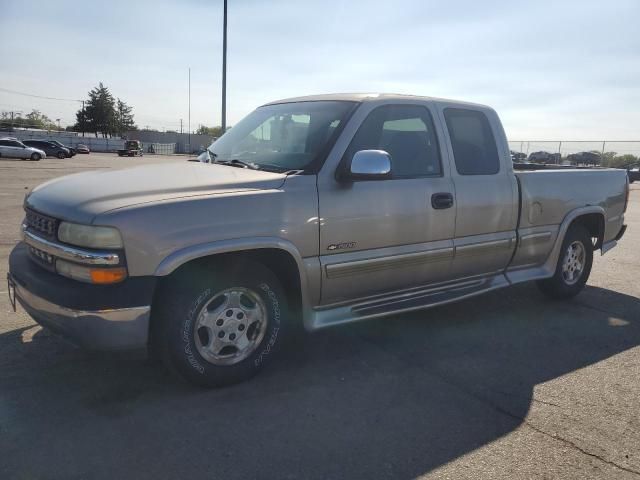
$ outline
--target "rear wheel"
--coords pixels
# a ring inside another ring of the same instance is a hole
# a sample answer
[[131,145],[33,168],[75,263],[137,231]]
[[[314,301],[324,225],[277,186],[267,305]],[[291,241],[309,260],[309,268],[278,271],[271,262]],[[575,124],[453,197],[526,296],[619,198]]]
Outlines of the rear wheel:
[[159,304],[153,311],[158,313],[154,318],[156,334],[152,334],[153,350],[160,353],[167,366],[194,384],[206,387],[222,386],[243,381],[258,373],[271,358],[283,341],[288,310],[285,295],[275,275],[261,264],[253,262],[243,262],[207,268],[201,265],[192,266],[180,272],[163,285]]
[[571,298],[579,293],[584,287],[589,277],[593,260],[593,245],[591,237],[586,228],[581,225],[574,225],[569,228],[564,240],[554,276],[537,282],[541,291],[552,298],[561,299]]
[[32,153],[30,157],[30,160],[34,161],[38,161],[41,160],[42,156],[38,153]]

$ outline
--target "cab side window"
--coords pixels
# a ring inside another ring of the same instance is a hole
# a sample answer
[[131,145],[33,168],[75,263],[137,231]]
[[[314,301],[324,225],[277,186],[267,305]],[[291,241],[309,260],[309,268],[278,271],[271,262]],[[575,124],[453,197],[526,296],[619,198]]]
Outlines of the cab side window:
[[391,157],[393,178],[408,178],[441,175],[442,171],[438,143],[430,113],[427,108],[415,105],[386,105],[375,108],[368,116],[358,130],[346,152],[346,157],[349,161],[357,151],[375,149],[387,151]]
[[457,173],[461,175],[490,175],[499,173],[500,165],[496,142],[488,120],[484,113],[478,111],[454,108],[446,108],[444,112],[445,120],[451,141]]

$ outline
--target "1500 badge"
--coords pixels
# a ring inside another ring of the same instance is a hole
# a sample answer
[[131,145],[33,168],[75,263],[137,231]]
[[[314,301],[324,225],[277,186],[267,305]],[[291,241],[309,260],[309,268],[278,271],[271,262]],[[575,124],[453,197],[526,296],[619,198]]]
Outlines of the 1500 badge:
[[331,251],[345,249],[350,249],[355,247],[356,246],[356,242],[344,242],[342,243],[334,244],[330,244],[327,248],[327,250]]

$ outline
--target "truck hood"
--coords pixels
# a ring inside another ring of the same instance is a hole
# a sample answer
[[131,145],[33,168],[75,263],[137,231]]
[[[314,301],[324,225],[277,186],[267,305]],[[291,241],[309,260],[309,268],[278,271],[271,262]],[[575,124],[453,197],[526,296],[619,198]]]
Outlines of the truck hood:
[[112,210],[137,204],[187,197],[279,188],[287,177],[282,174],[220,165],[190,162],[148,165],[120,170],[102,171],[91,171],[67,176],[52,180],[36,187],[28,196],[25,201],[26,206],[53,217],[84,224],[90,224],[96,215]]

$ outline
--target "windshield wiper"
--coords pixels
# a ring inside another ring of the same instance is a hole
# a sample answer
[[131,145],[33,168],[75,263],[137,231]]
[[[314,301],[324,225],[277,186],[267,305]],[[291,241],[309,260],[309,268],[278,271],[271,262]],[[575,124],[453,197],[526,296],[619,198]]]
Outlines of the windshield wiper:
[[233,159],[231,160],[215,160],[215,163],[220,164],[232,166],[240,168],[248,168],[256,170],[260,168],[259,167],[258,165],[254,163],[245,162],[239,159]]

